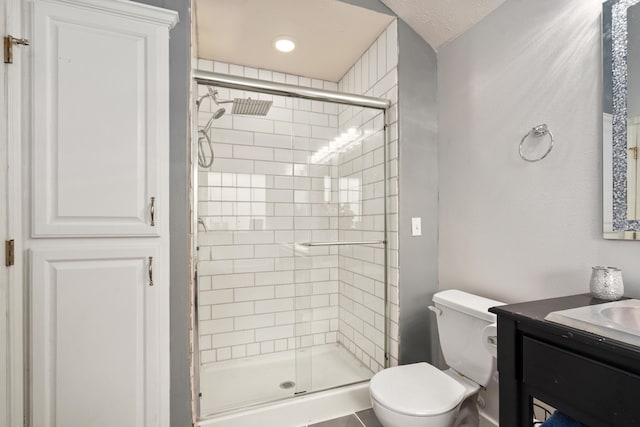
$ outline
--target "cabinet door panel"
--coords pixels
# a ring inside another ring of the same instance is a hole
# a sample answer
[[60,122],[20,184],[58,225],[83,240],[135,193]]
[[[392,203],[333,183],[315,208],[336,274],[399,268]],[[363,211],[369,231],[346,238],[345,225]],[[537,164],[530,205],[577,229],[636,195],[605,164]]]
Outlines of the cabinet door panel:
[[166,76],[156,70],[166,68],[166,54],[158,54],[162,46],[157,28],[151,24],[65,4],[37,0],[34,5],[34,140],[33,144],[34,220],[32,233],[34,237],[57,236],[111,236],[158,235],[158,227],[151,225],[151,197],[159,198],[159,147],[165,147],[163,140],[168,137],[166,121],[159,120],[164,111],[160,112],[157,106],[166,96]]
[[165,300],[166,284],[156,270],[153,287],[149,285],[149,257],[158,258],[155,247],[127,249],[32,250],[32,284],[33,426],[67,427],[159,426],[163,412],[160,403],[168,389],[162,377],[163,355],[168,352],[166,324],[158,313],[167,313],[168,307],[159,307],[158,302]]
[[58,217],[64,217],[137,219],[144,222],[145,183],[144,88],[144,38],[59,22],[54,24],[57,30],[57,42],[52,46],[53,54],[57,59],[57,147],[57,165],[48,165],[53,170],[58,169],[56,186],[58,198]]

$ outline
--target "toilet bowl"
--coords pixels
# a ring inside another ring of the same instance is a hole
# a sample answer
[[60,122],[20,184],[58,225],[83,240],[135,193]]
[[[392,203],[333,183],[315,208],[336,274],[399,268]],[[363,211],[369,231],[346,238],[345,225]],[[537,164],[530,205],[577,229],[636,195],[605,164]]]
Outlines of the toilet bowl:
[[422,362],[385,369],[373,377],[369,387],[372,406],[378,418],[385,427],[434,427],[451,426],[456,418],[460,405],[465,399],[478,391],[479,386],[463,378],[454,379],[454,373],[447,371],[441,371],[428,363]]
[[[459,411],[462,403],[467,399],[473,399],[470,404],[464,404],[467,412],[469,405],[475,409],[475,396],[481,388],[487,385],[496,369],[496,360],[489,352],[483,342],[483,330],[495,322],[495,316],[487,311],[492,306],[503,305],[503,303],[455,290],[438,292],[433,298],[435,305],[433,311],[437,313],[438,330],[443,354],[450,369],[442,371],[425,362],[399,366],[385,369],[377,373],[370,381],[369,389],[373,410],[384,427],[449,427],[460,424]],[[497,420],[497,414],[488,414],[494,416]]]

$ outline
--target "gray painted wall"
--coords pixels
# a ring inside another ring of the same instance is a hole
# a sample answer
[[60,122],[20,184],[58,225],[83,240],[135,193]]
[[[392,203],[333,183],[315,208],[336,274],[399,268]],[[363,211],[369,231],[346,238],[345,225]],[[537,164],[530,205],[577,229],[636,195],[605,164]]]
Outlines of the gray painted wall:
[[378,0],[338,0],[340,1],[357,6],[368,9],[378,12],[383,13],[390,15],[396,16],[394,12],[385,5],[385,4]]
[[[440,287],[461,289],[506,302],[515,302],[588,292],[591,265],[615,265],[623,270],[626,297],[640,297],[640,246],[639,242],[602,239],[602,135],[601,0],[519,0],[505,2],[483,21],[439,51],[438,58],[440,221]],[[523,135],[538,123],[547,123],[556,138],[554,149],[542,162],[528,164],[519,158],[518,145]]]
[[[400,363],[405,364],[420,361],[438,362],[439,348],[432,344],[431,334],[437,329],[430,322],[435,322],[427,308],[431,303],[432,296],[438,289],[438,157],[436,92],[437,76],[436,54],[430,46],[402,20],[398,20],[399,60],[398,72],[399,88],[399,201],[400,337]],[[411,217],[422,217],[422,236],[411,236]]]
[[190,307],[189,292],[190,269],[189,264],[189,203],[188,190],[189,174],[187,158],[188,148],[188,119],[190,86],[190,37],[191,31],[190,4],[189,0],[137,0],[143,3],[178,11],[180,21],[170,34],[170,190],[171,197],[170,226],[171,247],[170,252],[170,287],[170,323],[171,403],[171,427],[191,427],[189,329],[189,311]]

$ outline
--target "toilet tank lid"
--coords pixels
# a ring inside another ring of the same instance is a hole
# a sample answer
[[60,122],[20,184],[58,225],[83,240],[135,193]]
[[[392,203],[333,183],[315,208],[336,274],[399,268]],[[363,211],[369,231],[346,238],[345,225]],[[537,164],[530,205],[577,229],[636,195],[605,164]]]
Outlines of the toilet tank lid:
[[505,303],[475,295],[458,290],[451,289],[439,292],[433,295],[433,300],[436,305],[444,306],[467,314],[487,321],[492,323],[496,321],[496,317],[493,313],[489,313],[488,309],[495,306],[505,305]]

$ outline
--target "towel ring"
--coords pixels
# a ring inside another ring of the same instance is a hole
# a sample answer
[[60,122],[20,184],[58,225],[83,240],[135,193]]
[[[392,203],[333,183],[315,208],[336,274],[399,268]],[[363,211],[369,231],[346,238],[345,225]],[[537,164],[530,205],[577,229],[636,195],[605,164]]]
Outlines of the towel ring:
[[[532,128],[522,139],[519,146],[519,154],[522,159],[528,162],[536,162],[541,160],[545,158],[551,151],[554,145],[554,138],[552,132],[548,128],[547,124],[542,124]],[[541,156],[537,158],[529,158],[525,156],[523,152],[523,148],[524,144],[528,137],[533,136],[540,138],[545,136],[549,135],[550,139],[550,143],[548,148],[545,153]]]

